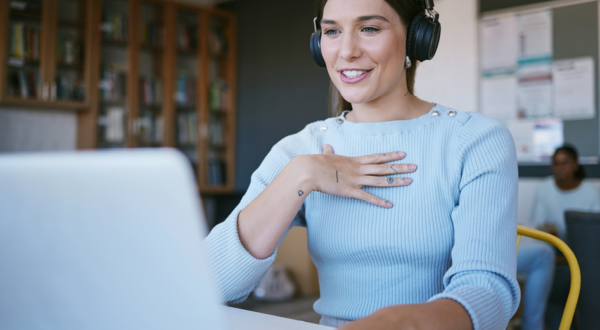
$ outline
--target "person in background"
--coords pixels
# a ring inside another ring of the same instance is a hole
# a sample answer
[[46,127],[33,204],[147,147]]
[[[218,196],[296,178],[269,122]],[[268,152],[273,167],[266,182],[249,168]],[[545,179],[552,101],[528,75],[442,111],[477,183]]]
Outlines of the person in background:
[[566,241],[566,226],[564,214],[568,210],[586,212],[600,212],[600,193],[593,187],[584,180],[586,176],[585,169],[578,163],[578,154],[575,148],[568,145],[564,145],[556,150],[552,158],[552,163],[551,165],[554,176],[547,178],[537,191],[531,218],[532,225],[551,233]]
[[[566,145],[557,149],[553,155],[551,167],[554,175],[544,180],[537,190],[529,224],[524,225],[540,229],[560,237],[564,241],[566,237],[566,229],[564,215],[566,210],[574,210],[588,212],[600,212],[600,193],[593,187],[584,181],[585,177],[585,171],[578,161],[578,155],[575,148]],[[523,294],[523,307],[522,330],[544,330],[544,314],[553,279],[555,264],[555,251],[549,244],[524,237],[518,253],[517,268],[518,277],[527,277]]]

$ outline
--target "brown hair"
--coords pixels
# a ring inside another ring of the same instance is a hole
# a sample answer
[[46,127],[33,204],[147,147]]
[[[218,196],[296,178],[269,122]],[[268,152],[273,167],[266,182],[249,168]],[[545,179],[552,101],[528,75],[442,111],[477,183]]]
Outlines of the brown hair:
[[[396,11],[399,16],[401,21],[407,30],[412,19],[424,8],[416,3],[419,1],[411,0],[383,0]],[[352,110],[351,104],[343,98],[333,83],[330,84],[330,101],[329,103],[331,107],[330,111],[332,116],[339,116],[345,110]],[[414,94],[414,84],[417,66],[418,65],[417,61],[413,61],[412,67],[406,69],[406,78],[408,90],[409,93]],[[317,20],[317,25],[322,20],[324,8],[328,0],[316,0]]]

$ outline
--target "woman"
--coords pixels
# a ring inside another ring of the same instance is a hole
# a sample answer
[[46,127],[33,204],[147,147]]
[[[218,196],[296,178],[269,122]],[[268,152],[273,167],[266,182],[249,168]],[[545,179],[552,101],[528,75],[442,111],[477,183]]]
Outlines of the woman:
[[253,176],[248,191],[232,214],[211,232],[206,241],[225,301],[243,301],[255,287],[274,259],[277,246],[291,225],[307,226],[309,251],[318,269],[321,295],[313,307],[322,317],[321,324],[351,329],[504,329],[519,304],[519,289],[516,279],[516,215],[517,167],[513,141],[508,131],[496,122],[478,114],[459,112],[418,99],[413,94],[416,63],[405,62],[407,25],[415,15],[423,11],[413,0],[319,0],[317,21],[323,31],[321,46],[329,75],[335,88],[346,102],[346,111],[333,118],[310,124],[300,132],[285,138],[274,146]]
[[566,240],[566,223],[564,217],[565,211],[569,210],[587,212],[600,212],[600,195],[597,189],[596,189],[584,181],[586,174],[584,168],[578,163],[578,154],[575,148],[566,145],[557,149],[553,156],[551,165],[553,176],[547,178],[538,189],[537,191],[531,218],[533,225],[541,229],[545,229],[558,236],[563,240]]
[[[589,212],[600,212],[600,195],[597,190],[585,182],[585,171],[578,161],[578,155],[575,148],[566,145],[557,149],[553,155],[551,167],[554,175],[546,179],[538,188],[531,216],[531,223],[526,225],[548,231],[564,240],[566,236],[565,211],[570,210]],[[547,244],[535,240],[524,238],[521,243],[518,255],[518,276],[526,278],[523,294],[523,311],[522,330],[544,330],[544,314],[552,284],[555,265],[555,253],[554,248]]]

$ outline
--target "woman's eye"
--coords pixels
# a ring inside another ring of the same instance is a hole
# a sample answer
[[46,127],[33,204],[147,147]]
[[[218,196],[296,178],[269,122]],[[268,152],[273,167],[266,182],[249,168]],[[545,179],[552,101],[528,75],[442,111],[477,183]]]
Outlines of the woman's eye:
[[331,35],[331,36],[336,34],[339,32],[336,30],[330,29],[328,30],[327,30],[323,33],[326,35]]
[[367,33],[374,33],[379,31],[379,29],[372,27],[364,27],[362,30]]

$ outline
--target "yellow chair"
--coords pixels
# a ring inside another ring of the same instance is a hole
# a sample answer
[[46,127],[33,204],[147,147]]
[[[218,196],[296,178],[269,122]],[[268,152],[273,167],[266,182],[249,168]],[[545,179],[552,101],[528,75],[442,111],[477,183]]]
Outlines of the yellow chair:
[[568,246],[556,236],[534,229],[518,225],[517,228],[517,249],[518,251],[521,236],[525,236],[550,243],[560,250],[566,258],[570,269],[571,279],[571,283],[568,297],[561,321],[559,330],[569,330],[572,322],[576,307],[580,291],[581,283],[581,278],[580,269],[576,257]]

